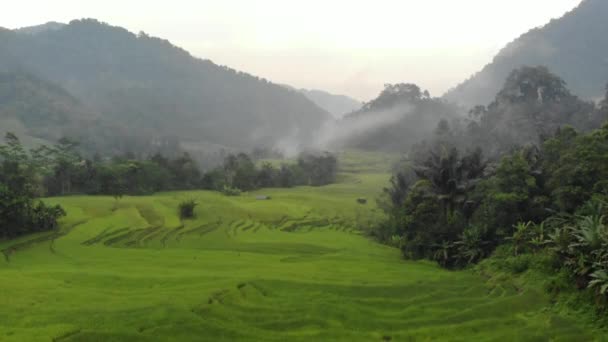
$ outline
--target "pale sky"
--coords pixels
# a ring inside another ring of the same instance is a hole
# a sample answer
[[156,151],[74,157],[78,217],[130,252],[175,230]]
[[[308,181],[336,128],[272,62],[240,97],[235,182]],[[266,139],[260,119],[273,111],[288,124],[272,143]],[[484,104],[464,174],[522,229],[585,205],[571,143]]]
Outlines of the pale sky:
[[93,18],[137,32],[141,31],[166,39],[200,57],[271,80],[301,88],[314,88],[351,96],[366,101],[376,96],[384,83],[413,82],[437,96],[479,70],[507,43],[534,27],[543,25],[577,6],[582,0],[317,0],[298,1],[288,0],[173,0],[169,1],[133,0],[21,0],[4,3],[0,12],[0,27],[15,28],[39,24],[51,21],[68,22],[73,19]]

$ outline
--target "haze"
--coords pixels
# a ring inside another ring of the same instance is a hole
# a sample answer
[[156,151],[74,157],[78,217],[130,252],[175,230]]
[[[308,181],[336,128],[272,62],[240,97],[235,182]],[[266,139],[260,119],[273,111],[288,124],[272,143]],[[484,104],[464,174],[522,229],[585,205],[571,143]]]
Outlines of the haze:
[[415,82],[430,90],[433,95],[439,95],[481,68],[507,43],[533,27],[540,26],[574,8],[581,0],[518,0],[506,1],[470,0],[456,1],[440,0],[418,1],[327,1],[313,0],[305,2],[270,0],[256,2],[241,0],[209,1],[179,0],[169,1],[121,1],[117,0],[95,1],[67,0],[46,1],[23,0],[5,5],[0,15],[0,26],[14,28],[39,24],[50,21],[68,22],[75,18],[91,17],[137,32],[141,31],[167,39],[198,56],[281,83],[303,88],[315,88],[348,95],[365,101],[374,97],[386,82]]

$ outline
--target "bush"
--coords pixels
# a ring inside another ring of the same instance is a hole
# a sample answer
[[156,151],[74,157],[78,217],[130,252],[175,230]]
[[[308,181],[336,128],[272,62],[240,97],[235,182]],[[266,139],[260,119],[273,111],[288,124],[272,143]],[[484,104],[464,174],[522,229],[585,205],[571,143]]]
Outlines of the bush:
[[533,255],[529,254],[522,254],[514,256],[505,259],[503,265],[504,269],[512,273],[517,274],[522,273],[528,270],[531,266],[533,262]]
[[49,206],[41,201],[34,201],[34,199],[26,195],[20,195],[10,191],[7,187],[0,183],[0,239],[7,238],[12,238],[31,233],[54,230],[58,228],[58,219],[66,214],[64,210],[59,206]]
[[199,204],[196,201],[192,200],[186,200],[188,201],[184,201],[179,204],[179,208],[180,218],[183,219],[187,219],[195,217],[194,212],[195,207]]

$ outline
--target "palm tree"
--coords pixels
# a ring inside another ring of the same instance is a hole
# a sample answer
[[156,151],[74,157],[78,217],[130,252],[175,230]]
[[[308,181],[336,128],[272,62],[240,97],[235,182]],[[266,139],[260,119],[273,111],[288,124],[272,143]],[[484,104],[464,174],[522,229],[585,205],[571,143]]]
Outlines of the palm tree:
[[483,174],[486,164],[483,160],[481,149],[477,149],[471,153],[462,157],[457,149],[453,147],[449,149],[444,144],[440,144],[430,151],[428,157],[415,165],[414,171],[419,178],[430,181],[437,197],[443,208],[444,217],[451,216],[458,207],[462,209],[467,199],[467,195],[475,186]]
[[455,244],[458,248],[458,257],[466,264],[470,264],[476,262],[485,257],[489,250],[488,246],[492,243],[486,239],[485,240],[486,231],[482,228],[476,226],[472,226],[464,230],[459,240]]
[[512,236],[507,239],[513,243],[514,251],[515,255],[518,255],[522,248],[524,248],[528,242],[530,227],[534,224],[531,222],[518,222],[514,227],[515,230]]
[[592,279],[589,283],[588,287],[591,288],[596,288],[599,294],[604,295],[608,294],[608,273],[607,271],[602,269],[603,270],[598,270],[594,272],[590,275]]
[[573,230],[573,234],[577,241],[574,246],[588,249],[592,251],[595,251],[601,248],[603,243],[608,243],[608,234],[606,225],[604,223],[604,216],[591,215],[593,216],[585,216],[579,219]]
[[454,246],[453,242],[447,241],[443,241],[443,242],[435,245],[435,251],[433,254],[433,259],[439,263],[442,267],[446,267],[449,265],[452,258],[452,250]]

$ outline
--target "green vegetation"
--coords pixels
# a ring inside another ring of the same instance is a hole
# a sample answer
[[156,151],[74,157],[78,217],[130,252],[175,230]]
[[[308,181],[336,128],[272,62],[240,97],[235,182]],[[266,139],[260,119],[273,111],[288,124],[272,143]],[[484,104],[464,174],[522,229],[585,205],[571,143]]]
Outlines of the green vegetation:
[[267,188],[276,187],[291,187],[301,185],[321,186],[336,182],[337,160],[335,156],[329,153],[301,153],[295,162],[290,162],[282,160],[268,161],[262,161],[260,166],[256,165],[252,159],[245,153],[240,153],[236,155],[230,155],[225,158],[223,165],[206,173],[202,180],[202,187],[206,189],[220,191],[229,196],[238,196],[243,191],[253,190],[263,187]]
[[36,194],[36,184],[35,179],[37,163],[23,148],[17,138],[11,134],[7,134],[7,145],[0,145],[0,239],[12,238],[21,235],[36,232],[53,230],[58,227],[57,219],[66,214],[60,206],[49,206],[41,201],[33,201]]
[[[498,91],[490,105],[473,107],[467,118],[460,106],[434,97],[413,83],[387,84],[378,97],[336,122],[330,116],[298,91],[197,58],[161,39],[131,32],[90,19],[12,31],[0,29],[0,125],[7,142],[0,146],[0,330],[0,341],[32,341],[267,340],[271,341],[514,340],[599,340],[606,337],[608,294],[608,87],[604,100],[597,103],[570,93],[565,81],[542,66],[522,66],[541,57],[540,62],[564,73],[578,91],[597,100],[607,69],[596,64],[606,47],[605,0],[584,0],[577,10],[513,43],[483,71],[445,96],[461,103],[488,103],[487,91]],[[373,150],[302,154],[287,161],[280,152],[327,146]],[[349,105],[320,93],[307,93],[327,105]],[[593,66],[575,76],[569,70],[582,62]],[[410,151],[402,156],[377,151]],[[508,75],[501,91],[493,88]],[[250,155],[237,151],[254,147]],[[23,144],[12,131],[25,136]]]
[[[336,181],[337,158],[329,153],[318,154],[302,153],[295,164],[282,164],[280,170],[265,162],[259,169],[247,154],[228,155],[222,166],[202,175],[195,161],[186,153],[174,159],[165,158],[159,153],[142,160],[128,155],[104,160],[98,156],[92,159],[84,159],[77,150],[77,143],[65,138],[52,147],[44,145],[28,150],[23,147],[19,139],[13,133],[6,133],[6,145],[0,145],[0,193],[2,200],[0,204],[0,236],[11,237],[35,231],[53,230],[57,227],[56,218],[64,214],[60,207],[48,208],[41,202],[34,206],[33,198],[39,196],[52,196],[82,194],[102,194],[114,196],[117,208],[118,202],[123,195],[141,195],[170,190],[208,189],[219,191],[228,196],[239,196],[241,192],[266,187],[290,187],[298,185],[325,185]],[[193,202],[184,203],[179,209],[183,218],[191,218],[193,214]]]
[[[200,191],[162,193],[153,196],[123,197],[116,208],[114,198],[77,196],[46,199],[49,206],[58,204],[66,209],[67,216],[61,220],[60,234],[51,235],[41,234],[0,242],[0,248],[6,257],[0,264],[2,303],[0,307],[0,339],[4,341],[43,341],[54,339],[63,341],[216,340],[341,340],[345,341],[443,339],[480,340],[589,340],[602,335],[575,319],[555,310],[548,310],[549,298],[539,286],[518,287],[508,279],[486,281],[485,276],[464,272],[445,271],[430,263],[403,261],[398,250],[369,240],[360,233],[383,219],[384,214],[371,203],[359,205],[356,198],[375,199],[390,176],[385,171],[396,158],[380,154],[358,152],[339,155],[345,166],[338,175],[339,182],[328,186],[262,190],[237,197],[226,197],[216,192]],[[176,209],[181,202],[191,199],[199,203],[193,219],[181,220]],[[258,201],[255,195],[272,196],[270,201]]]
[[[583,134],[567,124],[574,120],[584,129],[597,123],[597,119],[605,116],[608,97],[598,106],[588,105],[570,94],[560,79],[540,67],[515,70],[495,100],[487,109],[478,107],[479,119],[469,124],[466,133],[451,129],[446,121],[440,122],[433,141],[420,144],[412,154],[411,164],[393,177],[390,187],[385,190],[384,207],[390,217],[372,232],[376,238],[401,249],[405,257],[412,259],[431,259],[448,268],[464,267],[488,257],[499,246],[504,245],[516,259],[513,274],[527,270],[529,260],[537,260],[536,253],[550,259],[550,274],[567,274],[570,278],[570,285],[592,293],[592,302],[600,314],[608,310],[608,235],[605,206],[608,201],[607,181],[608,176],[608,124]],[[468,148],[466,153],[459,152],[458,145]],[[489,157],[486,161],[481,149],[482,145]],[[553,291],[562,290],[563,280],[559,287],[553,286]],[[508,263],[504,260],[497,260],[498,265]]]

